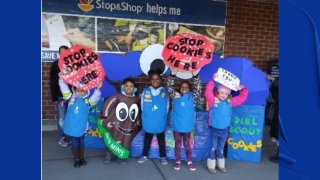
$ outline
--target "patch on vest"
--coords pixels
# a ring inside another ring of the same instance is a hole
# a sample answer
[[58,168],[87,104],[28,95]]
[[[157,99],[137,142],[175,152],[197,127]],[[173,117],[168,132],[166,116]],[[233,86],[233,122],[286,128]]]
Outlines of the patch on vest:
[[144,102],[152,102],[151,95],[149,92],[146,92],[145,96],[144,94]]
[[180,98],[181,97],[180,93],[176,92],[175,93],[174,99],[175,98]]
[[72,98],[69,103],[70,105],[73,104],[74,104],[75,100],[76,99]]

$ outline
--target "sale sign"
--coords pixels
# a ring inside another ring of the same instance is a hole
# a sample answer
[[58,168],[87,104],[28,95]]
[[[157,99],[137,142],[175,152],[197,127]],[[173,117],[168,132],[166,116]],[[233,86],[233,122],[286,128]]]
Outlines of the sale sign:
[[174,36],[172,36],[167,39],[162,52],[162,56],[164,59],[164,61],[170,68],[188,72],[192,72],[196,71],[205,65],[211,62],[213,53],[215,48],[208,38],[202,35],[198,34],[185,33],[181,33]]
[[235,91],[238,91],[240,83],[240,81],[238,77],[230,72],[222,68],[219,68],[214,78],[215,81]]
[[76,45],[62,52],[60,56],[58,64],[62,74],[62,79],[67,83],[73,86],[80,88],[84,90],[88,90],[96,87],[103,82],[105,76],[105,72],[103,67],[100,61],[98,54],[89,49],[83,47],[79,45]]

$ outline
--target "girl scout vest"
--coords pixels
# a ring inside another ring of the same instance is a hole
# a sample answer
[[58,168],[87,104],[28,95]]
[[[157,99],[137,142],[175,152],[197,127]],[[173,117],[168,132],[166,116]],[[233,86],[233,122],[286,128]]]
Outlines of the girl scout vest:
[[79,97],[75,97],[70,100],[63,127],[64,133],[70,136],[77,137],[81,137],[85,132],[87,130],[88,116],[90,106],[89,105],[89,101],[90,100]]
[[168,97],[167,92],[163,87],[161,90],[159,95],[157,96],[153,96],[150,88],[145,88],[143,92],[143,105],[142,114],[142,124],[143,130],[149,133],[159,133],[164,132],[166,127],[167,113],[167,109]]
[[195,116],[194,104],[193,97],[191,92],[183,94],[173,100],[173,105],[172,109],[171,116],[172,127],[174,131],[183,133],[190,132],[194,126]]
[[230,126],[232,115],[232,110],[231,101],[230,103],[225,100],[220,101],[219,103],[214,103],[211,108],[210,111],[210,116],[211,126],[218,129],[225,129]]

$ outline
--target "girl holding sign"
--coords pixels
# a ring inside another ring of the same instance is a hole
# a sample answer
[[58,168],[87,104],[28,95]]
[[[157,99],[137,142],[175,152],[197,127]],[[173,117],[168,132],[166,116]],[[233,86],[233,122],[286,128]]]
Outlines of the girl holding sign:
[[208,160],[207,161],[207,166],[210,173],[216,173],[215,166],[216,168],[216,153],[217,155],[217,162],[218,168],[221,172],[225,173],[228,171],[225,167],[225,161],[223,152],[226,141],[228,137],[229,127],[231,122],[232,114],[232,108],[240,105],[246,100],[248,93],[247,88],[242,85],[238,86],[238,90],[240,90],[240,94],[235,97],[231,97],[230,93],[231,89],[221,84],[218,85],[216,94],[214,91],[214,86],[215,84],[214,79],[217,79],[215,74],[211,80],[207,84],[205,92],[205,97],[208,103],[209,107],[209,120],[208,124],[211,129],[212,142]]
[[187,165],[190,171],[196,171],[196,167],[192,160],[191,135],[192,128],[194,128],[195,118],[195,103],[200,102],[200,97],[202,86],[201,80],[200,80],[199,76],[193,76],[192,81],[192,92],[191,89],[191,85],[188,81],[184,81],[180,84],[178,92],[173,88],[176,79],[175,73],[168,77],[167,88],[169,93],[172,100],[172,111],[170,117],[172,125],[175,144],[175,149],[174,147],[176,161],[174,167],[175,170],[180,170],[181,166],[181,157],[180,157],[182,142],[186,151],[187,161]]
[[72,87],[72,93],[68,86],[61,78],[61,72],[60,74],[59,85],[64,99],[69,101],[68,107],[65,118],[63,126],[64,133],[71,137],[72,147],[71,149],[74,157],[74,167],[77,168],[81,165],[86,165],[87,163],[84,157],[84,135],[87,130],[88,126],[88,120],[89,108],[94,105],[99,101],[101,94],[100,89],[102,84],[99,84],[97,88],[94,92],[92,96],[88,99],[89,91],[85,91],[79,88]]

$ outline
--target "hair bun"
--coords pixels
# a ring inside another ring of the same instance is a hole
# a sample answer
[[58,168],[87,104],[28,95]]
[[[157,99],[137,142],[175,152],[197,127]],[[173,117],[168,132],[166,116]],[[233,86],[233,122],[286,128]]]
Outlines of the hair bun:
[[158,74],[160,77],[162,73],[163,72],[159,69],[150,69],[148,72],[149,77],[150,76],[154,74]]

